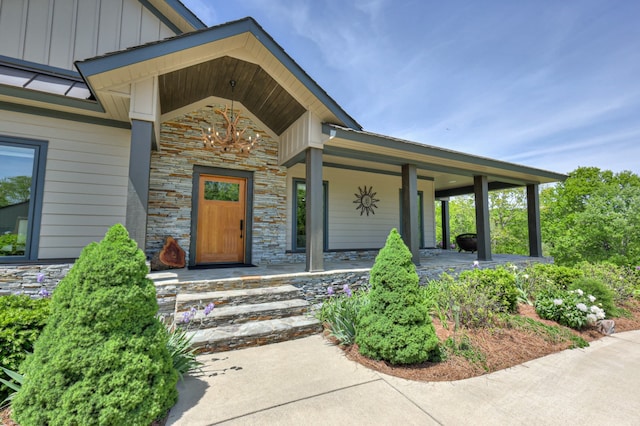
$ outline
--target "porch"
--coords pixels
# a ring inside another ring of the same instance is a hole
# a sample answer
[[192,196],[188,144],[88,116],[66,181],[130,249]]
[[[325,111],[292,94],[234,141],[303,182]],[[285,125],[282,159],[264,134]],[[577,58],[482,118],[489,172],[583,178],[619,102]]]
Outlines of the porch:
[[[160,314],[170,321],[174,320],[190,330],[193,336],[192,344],[202,352],[216,352],[294,339],[319,332],[321,326],[310,312],[329,296],[327,290],[330,285],[336,293],[342,292],[345,285],[354,291],[368,284],[370,271],[378,251],[369,251],[354,259],[328,260],[324,262],[325,270],[317,272],[306,272],[304,262],[295,263],[209,269],[187,269],[153,272],[147,276],[155,283]],[[417,270],[422,285],[446,272],[454,274],[473,268],[478,254],[465,252],[460,253],[450,250],[429,249],[421,251],[420,263]],[[552,258],[531,257],[514,255],[494,255],[492,261],[479,261],[479,268],[494,268],[499,265],[512,264],[521,268],[533,263],[552,263]],[[204,307],[212,303],[217,307],[209,314],[203,314]]]
[[[324,271],[314,272],[306,272],[304,260],[298,262],[249,266],[215,268],[205,269],[176,269],[164,271],[151,272],[148,277],[153,280],[157,287],[171,285],[182,288],[188,287],[189,283],[228,280],[250,281],[259,278],[287,277],[293,278],[325,276],[328,280],[333,275],[342,274],[346,272],[357,273],[364,272],[368,273],[373,265],[377,251],[365,254],[356,259],[324,260]],[[421,285],[426,280],[437,278],[442,272],[453,271],[458,272],[468,269],[472,269],[477,258],[477,253],[459,252],[454,250],[428,249],[421,250],[420,263],[417,267],[417,271],[421,278]],[[552,263],[552,258],[535,257],[507,254],[494,254],[491,261],[479,261],[479,267],[484,268],[493,268],[499,265],[511,264],[522,265],[533,263]]]

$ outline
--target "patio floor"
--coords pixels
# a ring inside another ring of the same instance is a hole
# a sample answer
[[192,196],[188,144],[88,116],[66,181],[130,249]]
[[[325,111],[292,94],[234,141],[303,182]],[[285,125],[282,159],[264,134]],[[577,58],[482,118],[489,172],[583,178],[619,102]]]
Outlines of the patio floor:
[[[193,281],[212,280],[235,278],[259,277],[283,275],[296,276],[311,274],[327,274],[352,271],[367,271],[373,266],[374,258],[365,260],[324,261],[324,271],[310,273],[305,271],[305,263],[299,263],[259,265],[252,267],[232,267],[201,269],[177,269],[165,271],[151,272],[148,276],[157,284],[164,284]],[[471,269],[475,260],[477,260],[477,253],[459,252],[452,250],[431,250],[428,256],[421,257],[421,264],[418,269],[440,270],[445,271],[449,269]],[[493,261],[480,261],[480,268],[493,267],[498,265],[511,263],[520,264],[528,262],[535,263],[541,262],[545,263],[549,262],[550,258],[535,258],[526,256],[502,254],[492,254]]]

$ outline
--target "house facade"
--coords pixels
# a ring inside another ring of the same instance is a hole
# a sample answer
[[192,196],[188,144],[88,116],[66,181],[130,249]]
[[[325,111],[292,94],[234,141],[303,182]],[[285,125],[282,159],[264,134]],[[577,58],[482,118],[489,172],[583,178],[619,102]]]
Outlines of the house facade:
[[[172,236],[187,253],[188,267],[304,262],[306,271],[321,271],[325,259],[379,250],[391,228],[398,228],[418,264],[421,250],[436,247],[434,203],[443,202],[445,216],[447,196],[475,193],[479,260],[491,260],[487,193],[492,189],[526,186],[529,204],[529,237],[532,256],[541,256],[538,185],[563,179],[561,174],[480,157],[364,131],[251,17],[208,28],[177,0],[26,0],[19,2],[0,2],[0,257],[0,286],[23,285],[41,268],[70,264],[89,242],[100,240],[109,226],[122,222],[149,258],[161,249],[166,236]],[[206,129],[224,124],[224,113],[236,120],[239,128],[260,139],[250,152],[224,146],[205,147]]]

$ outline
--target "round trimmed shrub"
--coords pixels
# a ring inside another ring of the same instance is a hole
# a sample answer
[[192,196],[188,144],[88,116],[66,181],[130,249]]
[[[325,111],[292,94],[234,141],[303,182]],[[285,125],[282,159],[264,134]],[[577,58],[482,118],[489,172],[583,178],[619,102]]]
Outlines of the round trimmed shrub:
[[114,225],[100,243],[92,243],[86,247],[67,276],[62,280],[54,293],[48,322],[34,346],[34,353],[27,357],[22,370],[25,375],[25,382],[12,403],[14,417],[22,426],[53,424],[103,425],[149,425],[152,421],[162,418],[177,399],[176,385],[178,377],[167,349],[168,333],[156,316],[158,308],[154,284],[145,277],[147,273],[145,257],[122,225]]
[[395,227],[390,233],[384,246],[380,251],[370,272],[370,284],[369,303],[362,308],[359,314],[356,338],[360,353],[370,358],[385,360],[395,364],[406,364],[419,363],[428,359],[437,360],[440,354],[437,336],[419,288],[419,279],[409,250],[403,242]]

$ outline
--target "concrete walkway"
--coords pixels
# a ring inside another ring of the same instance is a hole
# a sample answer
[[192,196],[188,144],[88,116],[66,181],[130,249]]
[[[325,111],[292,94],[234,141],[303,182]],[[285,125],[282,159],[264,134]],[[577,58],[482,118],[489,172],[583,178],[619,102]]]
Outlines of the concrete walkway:
[[202,356],[201,361],[205,363],[203,375],[186,378],[179,386],[180,397],[178,403],[171,411],[167,425],[341,425],[567,425],[571,424],[640,425],[640,330],[602,338],[587,348],[563,351],[502,371],[470,379],[453,382],[413,382],[374,372],[345,358],[339,349],[328,344],[318,335],[298,340],[255,348]]

